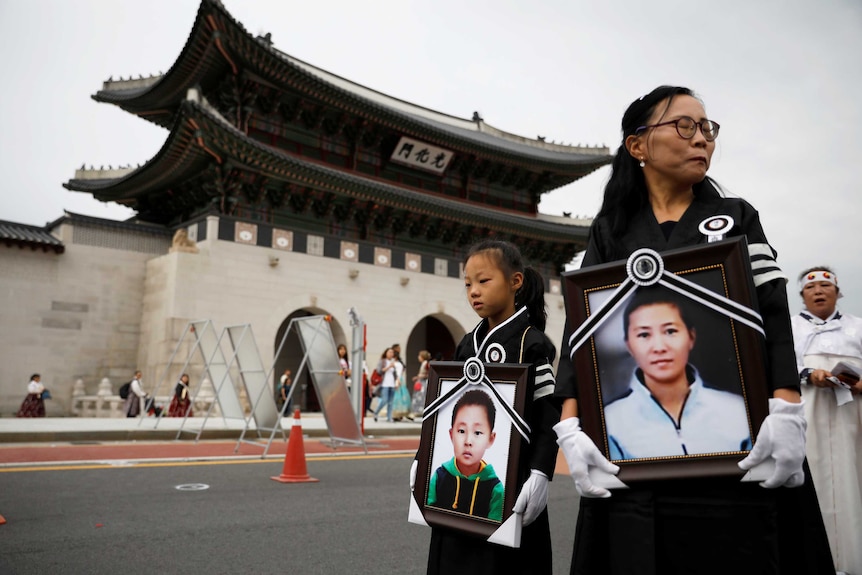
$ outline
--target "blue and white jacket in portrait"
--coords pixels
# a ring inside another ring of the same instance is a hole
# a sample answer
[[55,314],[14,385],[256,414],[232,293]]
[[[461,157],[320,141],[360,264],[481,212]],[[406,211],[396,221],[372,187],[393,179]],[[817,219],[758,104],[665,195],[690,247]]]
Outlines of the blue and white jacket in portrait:
[[642,372],[638,369],[633,373],[629,394],[606,406],[604,410],[611,460],[677,456],[750,450],[752,445],[746,408],[743,398],[736,394],[705,387],[695,367],[688,365],[686,371],[691,383],[678,423],[660,404],[643,382]]

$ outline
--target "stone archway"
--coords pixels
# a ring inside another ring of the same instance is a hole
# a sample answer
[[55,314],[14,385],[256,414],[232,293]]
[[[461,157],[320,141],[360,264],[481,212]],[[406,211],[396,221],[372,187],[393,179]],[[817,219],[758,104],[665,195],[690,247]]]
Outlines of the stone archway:
[[[278,389],[280,382],[280,378],[286,369],[290,369],[293,377],[293,384],[301,386],[293,390],[292,401],[292,407],[299,407],[302,412],[319,412],[320,408],[316,393],[310,375],[305,368],[297,379],[297,373],[303,358],[303,349],[295,329],[290,331],[279,355],[274,358],[274,366],[272,378],[272,389],[278,403]],[[316,308],[302,308],[290,313],[278,328],[273,345],[273,355],[275,355],[292,319],[320,315],[328,315],[327,311]],[[329,324],[336,344],[346,342],[344,331],[334,316]]]
[[424,317],[416,324],[409,335],[406,347],[402,352],[402,358],[408,367],[408,383],[418,369],[418,353],[422,350],[427,350],[431,353],[432,359],[453,360],[457,345],[466,333],[457,321],[453,318],[444,314],[433,314]]

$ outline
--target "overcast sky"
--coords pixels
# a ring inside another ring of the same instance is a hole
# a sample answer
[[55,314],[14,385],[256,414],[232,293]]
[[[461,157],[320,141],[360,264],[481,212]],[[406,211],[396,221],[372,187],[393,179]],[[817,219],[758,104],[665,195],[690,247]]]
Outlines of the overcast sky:
[[[846,311],[862,315],[862,270],[859,265],[859,166],[862,161],[862,2],[858,0],[673,0],[588,2],[572,0],[438,0],[434,2],[223,0],[229,12],[253,34],[270,33],[277,49],[343,77],[398,98],[465,119],[478,110],[488,124],[526,137],[545,136],[548,141],[619,147],[621,115],[630,102],[662,83],[689,86],[704,99],[708,116],[723,125],[710,172],[730,193],[744,197],[760,211],[766,234],[779,253],[779,264],[792,279],[791,310],[800,309],[794,277],[806,266],[822,263],[834,266],[846,298],[840,302]],[[169,70],[184,45],[199,5],[196,0],[0,0],[0,52],[5,56],[0,95],[0,219],[41,226],[68,211],[120,220],[133,214],[128,210],[61,187],[80,166],[142,164],[154,156],[167,138],[165,129],[90,98],[109,77],[148,75]],[[543,213],[593,215],[599,206],[608,168],[544,196],[540,208]]]

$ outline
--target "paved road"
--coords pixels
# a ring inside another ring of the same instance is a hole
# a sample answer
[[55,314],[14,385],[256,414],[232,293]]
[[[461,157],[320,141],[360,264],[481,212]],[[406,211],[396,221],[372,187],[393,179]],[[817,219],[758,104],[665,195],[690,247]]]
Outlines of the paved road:
[[[282,484],[269,479],[281,472],[281,460],[139,463],[129,466],[82,465],[45,468],[0,469],[0,513],[8,522],[0,527],[0,573],[5,575],[32,574],[194,574],[199,573],[382,574],[417,575],[425,572],[429,529],[406,523],[407,494],[406,479],[412,455],[371,454],[308,459],[308,472],[320,483]],[[565,475],[552,482],[550,505],[555,554],[555,574],[568,573],[577,502],[575,488]],[[203,490],[177,490],[178,485],[206,484]]]

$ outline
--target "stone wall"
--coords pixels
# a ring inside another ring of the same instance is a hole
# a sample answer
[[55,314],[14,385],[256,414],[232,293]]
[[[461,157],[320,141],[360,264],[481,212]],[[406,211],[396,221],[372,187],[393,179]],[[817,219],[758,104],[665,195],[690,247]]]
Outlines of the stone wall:
[[[48,403],[49,415],[71,415],[72,386],[77,379],[83,379],[87,394],[94,394],[101,378],[109,377],[115,390],[139,367],[144,373],[145,389],[155,394],[168,394],[184,366],[194,382],[203,365],[198,358],[187,367],[191,337],[181,351],[176,349],[190,320],[212,320],[217,332],[230,325],[250,324],[265,368],[271,366],[280,330],[292,313],[332,314],[332,329],[337,341],[351,345],[348,309],[354,307],[367,324],[367,362],[373,366],[384,347],[400,341],[409,376],[413,374],[417,349],[408,349],[408,339],[416,326],[427,316],[440,320],[456,342],[479,321],[466,301],[462,279],[216,239],[217,218],[208,218],[206,238],[198,243],[198,253],[169,252],[170,237],[135,237],[128,229],[106,227],[97,230],[66,224],[57,229],[67,249],[62,255],[0,246],[0,386],[0,417],[12,416],[23,398],[30,373],[39,372],[55,398]],[[561,295],[548,292],[548,335],[557,346],[565,323]],[[426,342],[415,340],[414,346],[424,347]]]
[[[0,417],[13,416],[25,394],[30,375],[37,372],[42,375],[42,381],[52,392],[53,399],[47,402],[48,415],[64,415],[70,412],[72,387],[76,379],[83,379],[88,393],[95,393],[99,381],[106,376],[117,386],[129,379],[137,361],[146,261],[153,257],[152,251],[159,241],[140,250],[129,243],[127,231],[107,228],[90,234],[79,243],[75,242],[73,225],[64,224],[56,231],[65,245],[65,253],[58,254],[6,246],[0,247],[0,325],[4,326],[0,332]],[[90,244],[110,242],[112,237],[121,246],[125,236],[126,249],[115,249]],[[167,242],[162,238],[161,248],[167,251]]]

